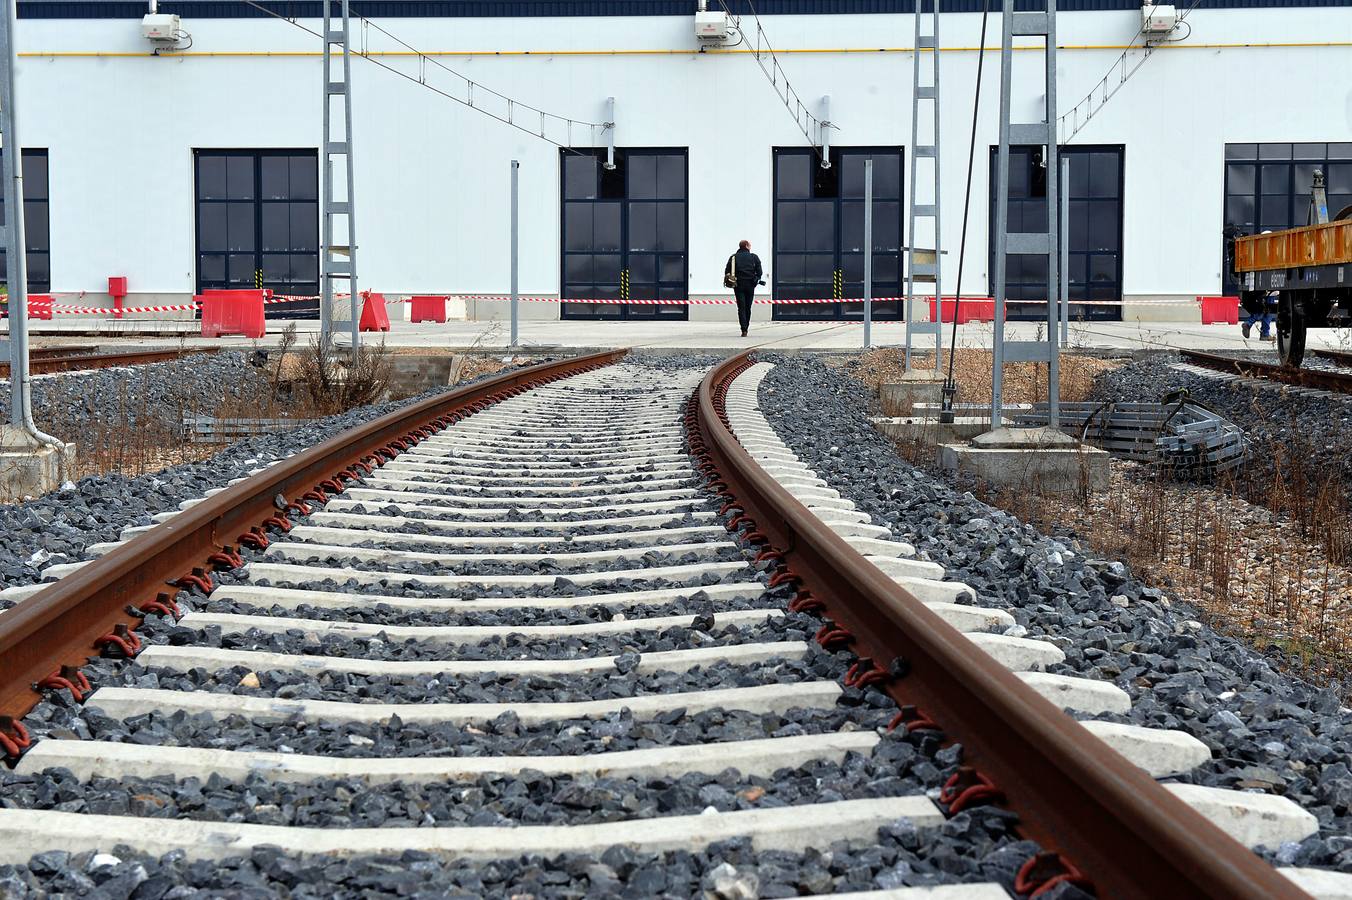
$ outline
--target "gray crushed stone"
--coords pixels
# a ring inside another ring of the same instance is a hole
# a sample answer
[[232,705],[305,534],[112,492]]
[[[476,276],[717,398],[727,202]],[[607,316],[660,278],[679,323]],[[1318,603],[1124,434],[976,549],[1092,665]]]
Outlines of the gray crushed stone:
[[779,436],[819,475],[870,516],[977,590],[979,603],[1009,610],[1018,623],[1014,633],[1050,640],[1065,651],[1067,659],[1049,671],[1109,680],[1131,695],[1133,707],[1119,722],[1187,731],[1212,748],[1213,760],[1174,780],[1212,786],[1251,789],[1286,796],[1318,817],[1320,833],[1303,841],[1265,849],[1264,856],[1280,864],[1352,870],[1352,777],[1347,761],[1352,750],[1352,712],[1340,704],[1340,686],[1320,687],[1282,673],[1258,652],[1203,625],[1195,609],[1140,582],[1121,562],[1099,559],[1072,538],[1055,539],[907,464],[872,425],[865,390],[855,381],[816,360],[799,357],[767,357],[777,364],[760,386],[760,406]]

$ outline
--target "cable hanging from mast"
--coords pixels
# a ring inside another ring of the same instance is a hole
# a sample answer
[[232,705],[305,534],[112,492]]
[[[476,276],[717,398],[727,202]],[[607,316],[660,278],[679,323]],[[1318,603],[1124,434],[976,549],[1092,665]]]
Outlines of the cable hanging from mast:
[[[752,54],[786,109],[794,118],[796,125],[819,156],[823,130],[836,127],[812,114],[789,82],[787,75],[780,65],[756,10],[753,0],[745,0],[755,22],[756,32],[754,45],[749,42],[747,48]],[[742,17],[733,13],[726,0],[719,0],[720,4],[734,24],[735,29],[744,42],[747,35],[740,25]],[[766,56],[770,61],[767,69]]]
[[[1073,139],[1142,66],[1158,47],[1184,40],[1191,34],[1191,26],[1182,38],[1163,40],[1146,40],[1141,46],[1135,43],[1145,32],[1146,18],[1143,14],[1142,24],[1125,49],[1091,91],[1070,110],[1057,118],[1061,144],[1069,144]],[[1175,27],[1185,24],[1188,15],[1198,7],[1200,0],[1193,0],[1192,4],[1178,16]],[[1128,56],[1138,49],[1145,51],[1128,70]],[[1111,79],[1115,72],[1119,75],[1115,83]],[[1153,10],[1155,6],[1146,6],[1142,10]]]
[[[573,146],[574,128],[587,129],[591,145],[602,143],[599,138],[614,123],[598,123],[574,119],[554,114],[496,91],[461,74],[435,57],[419,50],[367,18],[353,11],[352,16],[361,23],[362,47],[352,49],[353,54],[381,68],[450,100],[525,133],[560,147],[567,148]],[[368,33],[375,30],[400,46],[417,61],[417,74],[412,74],[379,58],[369,47]],[[245,4],[271,17],[288,23],[322,40],[323,35],[301,23],[298,19],[281,14],[253,0],[240,0]],[[458,91],[433,85],[428,79],[427,68],[429,64],[450,74],[461,82]]]

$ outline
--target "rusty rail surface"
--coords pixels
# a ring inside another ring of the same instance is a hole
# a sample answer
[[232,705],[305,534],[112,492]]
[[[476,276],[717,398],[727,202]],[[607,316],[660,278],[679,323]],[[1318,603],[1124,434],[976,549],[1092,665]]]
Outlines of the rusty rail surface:
[[[30,354],[30,373],[34,375],[139,365],[176,360],[187,355],[199,353],[216,353],[218,348],[205,348],[146,350],[98,354],[65,354],[60,352],[60,348],[46,348],[40,353],[34,352]],[[6,360],[0,363],[0,377],[8,377],[10,366]]]
[[121,631],[121,626],[133,627],[141,620],[128,609],[171,607],[177,588],[196,585],[210,591],[212,567],[229,568],[242,564],[236,546],[266,547],[268,530],[289,531],[288,511],[307,512],[309,501],[322,501],[384,460],[389,460],[462,417],[462,410],[477,410],[536,385],[615,362],[628,351],[618,350],[536,365],[514,371],[410,405],[324,441],[202,501],[26,599],[0,617],[0,716],[22,716],[38,701],[37,684],[73,688],[78,700],[86,687],[77,668],[99,653],[99,644],[138,644],[135,635]]
[[790,608],[816,610],[827,620],[817,639],[830,649],[849,649],[860,657],[846,678],[846,684],[879,684],[901,707],[897,722],[909,730],[934,729],[964,747],[964,771],[943,800],[951,811],[978,797],[1001,799],[1022,817],[1020,831],[1052,853],[1020,873],[1021,879],[1046,886],[1058,879],[1092,884],[1099,898],[1224,898],[1230,900],[1309,898],[1294,884],[1105,745],[968,640],[867,560],[799,503],[743,449],[727,425],[723,403],[730,380],[752,363],[748,352],[727,359],[704,379],[688,411],[692,449],[729,508],[742,511],[728,525],[749,524],[748,540],[768,545],[761,558],[777,559],[782,567],[770,583],[795,583],[799,592]]
[[1317,357],[1329,360],[1344,366],[1352,367],[1352,352],[1339,351],[1323,349],[1311,349],[1306,351]]
[[[1323,369],[1293,368],[1276,364],[1242,359],[1192,350],[1179,350],[1181,357],[1186,361],[1214,370],[1248,376],[1253,376],[1288,384],[1340,393],[1352,394],[1352,374]],[[1324,354],[1330,351],[1317,351]]]

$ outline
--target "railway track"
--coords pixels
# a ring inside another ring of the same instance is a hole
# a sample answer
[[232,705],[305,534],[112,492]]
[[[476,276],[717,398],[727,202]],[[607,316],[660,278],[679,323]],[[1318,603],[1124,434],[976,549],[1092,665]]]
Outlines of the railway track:
[[[538,856],[542,882],[599,894],[753,897],[763,888],[809,895],[881,885],[904,899],[911,887],[960,880],[926,899],[1009,897],[982,862],[1008,850],[1023,895],[1069,881],[1108,897],[1292,897],[1326,893],[1332,874],[1275,870],[1244,847],[1298,840],[1317,827],[1313,817],[1282,798],[1156,781],[1195,767],[1210,751],[1189,735],[1113,723],[1132,701],[1114,684],[1046,672],[1065,656],[1054,644],[1004,635],[1014,621],[835,492],[782,443],[757,408],[757,385],[770,367],[739,355],[711,371],[628,361],[613,353],[525,369],[404,409],[281,462],[101,551],[99,560],[48,570],[62,577],[0,616],[0,714],[28,717],[29,729],[0,718],[18,767],[0,814],[0,867],[51,851],[181,853],[192,859],[368,856],[424,866],[406,886],[441,877],[500,893],[482,875],[489,862]],[[754,871],[783,873],[758,886]]]
[[1329,360],[1343,366],[1352,367],[1352,352],[1340,351],[1321,349],[1312,349],[1309,351],[1313,356]]
[[[187,355],[199,353],[215,352],[215,348],[144,350],[113,353],[91,353],[82,348],[75,353],[63,348],[46,348],[32,351],[30,357],[30,373],[36,375],[140,365],[177,360]],[[0,362],[0,377],[8,378],[10,366],[8,361]]]
[[[1273,364],[1192,350],[1178,350],[1179,354],[1185,362],[1204,368],[1235,375],[1260,378],[1304,388],[1352,395],[1352,373],[1322,369],[1294,368]],[[1317,354],[1331,358],[1332,351],[1316,351]]]

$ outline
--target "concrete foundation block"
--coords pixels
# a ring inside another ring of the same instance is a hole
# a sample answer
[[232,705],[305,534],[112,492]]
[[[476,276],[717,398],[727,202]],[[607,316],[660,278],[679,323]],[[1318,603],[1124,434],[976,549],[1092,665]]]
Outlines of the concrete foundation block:
[[989,419],[973,417],[956,417],[953,423],[941,423],[938,419],[918,416],[895,416],[874,418],[873,424],[885,435],[903,443],[915,442],[934,445],[969,441],[989,428]]
[[1039,490],[1048,493],[1070,493],[1084,489],[1099,492],[1109,488],[1109,454],[1105,451],[1081,444],[1063,433],[1045,428],[1032,429],[1002,429],[977,436],[970,444],[948,443],[938,447],[938,463],[945,472],[972,475],[992,485]]
[[890,416],[908,416],[916,404],[938,404],[941,399],[941,389],[944,382],[943,378],[931,371],[920,372],[912,371],[904,375],[900,381],[880,384],[880,398],[883,411]]
[[67,444],[57,447],[40,443],[21,430],[7,425],[0,427],[0,498],[7,500],[41,496],[58,488],[72,470],[75,456],[75,444]]

